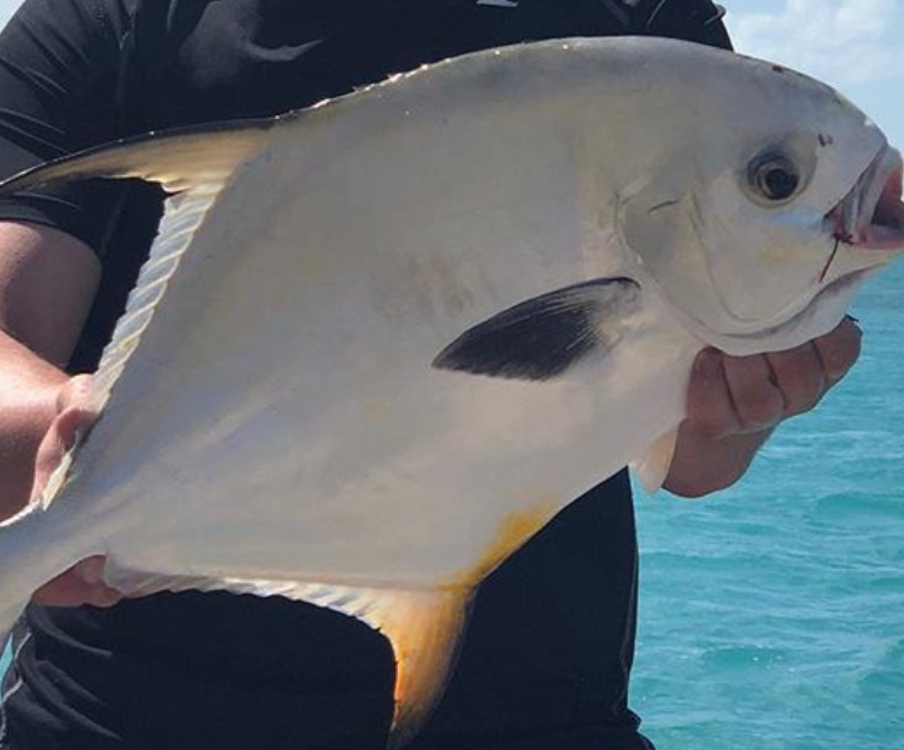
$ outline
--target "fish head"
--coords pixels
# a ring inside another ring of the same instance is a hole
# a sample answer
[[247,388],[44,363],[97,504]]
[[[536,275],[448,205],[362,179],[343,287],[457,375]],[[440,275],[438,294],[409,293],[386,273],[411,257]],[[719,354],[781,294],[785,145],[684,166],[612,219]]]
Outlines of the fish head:
[[902,159],[875,124],[862,111],[827,85],[778,66],[737,55],[705,70],[692,106],[672,107],[679,114],[669,123],[671,151],[661,146],[649,179],[638,181],[623,199],[619,215],[620,235],[629,252],[691,330],[709,344],[736,355],[792,347],[831,330],[841,320],[856,290],[871,274],[904,252],[904,205],[901,201]]

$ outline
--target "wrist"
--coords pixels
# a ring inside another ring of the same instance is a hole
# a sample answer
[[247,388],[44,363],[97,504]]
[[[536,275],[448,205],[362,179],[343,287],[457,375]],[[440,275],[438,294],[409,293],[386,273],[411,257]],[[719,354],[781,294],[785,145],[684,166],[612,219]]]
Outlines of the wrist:
[[717,438],[709,437],[705,431],[697,431],[689,421],[681,426],[672,465],[663,487],[670,492],[683,497],[698,498],[730,486],[739,480],[747,470],[761,447],[775,429],[770,427],[757,432],[737,433]]

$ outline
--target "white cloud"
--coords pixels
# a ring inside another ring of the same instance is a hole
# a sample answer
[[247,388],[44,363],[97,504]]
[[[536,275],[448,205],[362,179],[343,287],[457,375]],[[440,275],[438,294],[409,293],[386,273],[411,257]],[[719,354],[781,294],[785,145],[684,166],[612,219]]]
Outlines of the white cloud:
[[23,0],[0,0],[0,28],[6,25],[6,24],[21,4]]
[[744,12],[738,9],[727,18],[735,45],[739,52],[779,62],[837,85],[870,83],[904,76],[904,45],[900,42],[904,26],[904,0],[787,0],[784,7],[776,12]]

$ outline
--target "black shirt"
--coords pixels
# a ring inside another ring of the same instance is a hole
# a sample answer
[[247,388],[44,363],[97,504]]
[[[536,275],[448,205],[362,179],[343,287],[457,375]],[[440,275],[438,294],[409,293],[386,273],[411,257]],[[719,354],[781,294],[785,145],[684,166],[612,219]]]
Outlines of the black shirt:
[[[0,37],[0,175],[5,176],[49,158],[128,135],[191,123],[272,115],[331,97],[418,65],[483,48],[543,38],[649,33],[729,46],[717,9],[709,0],[524,0],[511,4],[472,0],[29,0]],[[392,712],[393,659],[387,641],[362,624],[331,611],[274,598],[188,593],[126,602],[109,611],[31,608],[16,630],[16,659],[5,681],[1,748],[17,750],[132,748],[317,748],[382,749]],[[635,750],[652,746],[637,733],[638,720],[627,708],[628,679],[634,646],[638,557],[629,485],[623,473],[575,502],[483,584],[449,691],[411,750],[454,748],[464,750]],[[24,220],[62,229],[88,242],[103,262],[102,284],[71,369],[91,371],[143,260],[160,214],[161,196],[153,187],[96,182],[0,202],[0,219]]]

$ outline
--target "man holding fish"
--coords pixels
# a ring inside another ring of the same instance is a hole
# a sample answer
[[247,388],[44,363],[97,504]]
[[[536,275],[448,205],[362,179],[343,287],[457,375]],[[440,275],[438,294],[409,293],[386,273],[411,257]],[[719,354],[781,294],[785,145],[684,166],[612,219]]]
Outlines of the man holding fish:
[[[267,116],[302,107],[419,65],[472,51],[535,39],[634,34],[669,36],[727,48],[718,9],[707,0],[571,2],[443,1],[332,4],[243,0],[189,3],[172,0],[29,0],[0,39],[0,169],[4,177],[54,157],[130,135],[195,123]],[[382,747],[392,717],[393,655],[382,638],[361,623],[308,604],[219,593],[169,593],[126,601],[103,581],[104,558],[92,557],[42,588],[14,632],[14,665],[5,679],[0,749],[19,750],[84,747]],[[570,506],[484,582],[447,694],[410,748],[650,748],[626,702],[634,639],[637,580],[636,542],[629,486],[623,471]],[[0,200],[0,470],[4,490],[0,517],[11,516],[42,488],[92,413],[84,404],[91,378],[72,375],[93,371],[160,218],[160,194],[146,187],[88,183],[54,192],[29,192]],[[786,351],[733,358],[709,348],[697,357],[665,487],[681,496],[699,497],[737,482],[776,424],[812,409],[858,358],[861,331],[847,318],[835,330]]]

